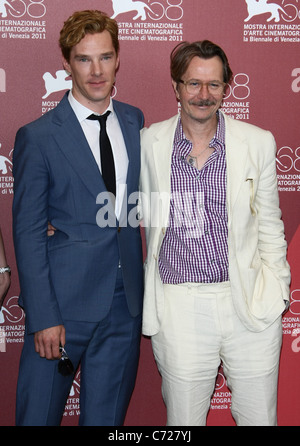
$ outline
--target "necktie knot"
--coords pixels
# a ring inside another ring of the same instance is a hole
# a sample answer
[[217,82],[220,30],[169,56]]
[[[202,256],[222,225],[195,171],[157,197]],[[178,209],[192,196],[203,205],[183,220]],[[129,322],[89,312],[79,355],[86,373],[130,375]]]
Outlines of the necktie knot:
[[97,115],[93,114],[89,115],[87,119],[92,120],[98,120],[100,123],[100,125],[105,125],[106,123],[107,117],[109,116],[110,112],[111,111],[107,111],[105,114],[101,115]]

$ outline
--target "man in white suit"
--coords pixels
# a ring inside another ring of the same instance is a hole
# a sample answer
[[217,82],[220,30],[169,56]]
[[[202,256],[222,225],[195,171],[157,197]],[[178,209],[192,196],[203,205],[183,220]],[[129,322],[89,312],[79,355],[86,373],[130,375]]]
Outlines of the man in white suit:
[[181,107],[181,114],[142,130],[142,167],[140,184],[147,244],[143,325],[144,334],[151,336],[155,358],[162,377],[162,394],[167,407],[167,425],[205,425],[218,370],[221,360],[228,385],[232,392],[232,413],[238,425],[276,425],[278,369],[282,338],[281,316],[287,305],[289,297],[290,270],[286,258],[286,244],[278,197],[275,159],[276,147],[272,134],[255,126],[231,119],[219,110],[226,86],[230,82],[232,74],[226,55],[220,47],[208,41],[179,44],[171,53],[171,73],[174,90]]

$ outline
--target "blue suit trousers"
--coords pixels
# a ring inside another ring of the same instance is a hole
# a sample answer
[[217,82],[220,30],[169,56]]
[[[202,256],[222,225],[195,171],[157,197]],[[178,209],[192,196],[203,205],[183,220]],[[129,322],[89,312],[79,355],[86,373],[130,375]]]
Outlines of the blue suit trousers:
[[[76,370],[80,364],[80,410],[79,425],[86,426],[119,426],[123,424],[126,412],[135,383],[139,357],[141,330],[141,314],[134,318],[129,313],[123,285],[121,268],[119,269],[114,295],[111,308],[106,317],[98,323],[70,321],[64,321],[66,332],[66,340],[65,349]],[[16,425],[39,426],[56,426],[60,424],[68,396],[75,376],[65,377],[58,373],[58,360],[51,361],[41,357],[35,352],[33,335],[25,334],[24,345],[21,357],[17,392]]]

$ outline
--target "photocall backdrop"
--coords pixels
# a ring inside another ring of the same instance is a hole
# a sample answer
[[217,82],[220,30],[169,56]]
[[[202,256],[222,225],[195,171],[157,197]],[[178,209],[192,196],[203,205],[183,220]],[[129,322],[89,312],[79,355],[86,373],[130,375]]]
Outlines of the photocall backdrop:
[[[19,360],[23,340],[24,315],[18,304],[19,287],[12,238],[12,223],[11,210],[13,195],[12,157],[15,134],[19,127],[37,118],[57,105],[66,90],[71,88],[72,81],[63,70],[58,42],[59,32],[64,22],[74,11],[86,9],[100,9],[118,21],[120,31],[121,63],[113,93],[116,98],[139,107],[144,111],[147,126],[177,113],[178,105],[172,90],[169,71],[169,55],[174,46],[184,40],[191,41],[209,39],[223,47],[228,56],[235,77],[223,104],[223,111],[229,115],[272,131],[277,141],[277,165],[281,207],[289,249],[288,256],[292,271],[291,306],[283,318],[283,343],[279,381],[278,424],[282,426],[300,425],[300,279],[299,275],[300,255],[299,199],[300,195],[300,143],[299,126],[300,66],[299,53],[300,31],[300,2],[296,0],[145,0],[141,1],[121,0],[0,0],[0,184],[1,228],[5,241],[8,261],[12,269],[12,283],[0,314],[0,426],[14,426],[15,395]],[[161,381],[153,358],[150,340],[142,337],[141,356],[136,385],[125,422],[126,426],[165,426],[166,412],[160,391]],[[208,426],[235,425],[230,413],[231,398],[221,366],[208,418]],[[75,378],[66,406],[62,425],[76,425],[79,412],[80,370]]]

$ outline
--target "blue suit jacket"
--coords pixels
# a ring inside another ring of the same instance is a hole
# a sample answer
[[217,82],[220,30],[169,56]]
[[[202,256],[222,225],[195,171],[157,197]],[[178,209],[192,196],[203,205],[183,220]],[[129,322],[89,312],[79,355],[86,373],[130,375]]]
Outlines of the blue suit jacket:
[[[138,315],[142,309],[143,284],[142,273],[142,248],[139,224],[134,227],[126,223],[128,214],[135,212],[136,203],[128,204],[128,195],[137,191],[140,169],[140,131],[144,121],[142,112],[136,108],[114,100],[114,106],[123,134],[129,160],[127,183],[127,194],[124,199],[123,213],[124,217],[121,229],[118,221],[115,227],[99,227],[96,222],[97,213],[102,205],[96,202],[99,193],[106,191],[101,175],[80,125],[70,105],[66,94],[57,107],[35,121],[21,128],[17,133],[13,159],[14,187],[13,216],[14,240],[21,292],[20,305],[25,308],[27,329],[31,333],[60,324],[66,319],[95,322],[102,319],[108,312],[111,304],[119,260],[121,261],[125,289],[129,310],[132,316]],[[46,230],[48,220],[58,229],[53,237],[47,237]]]

